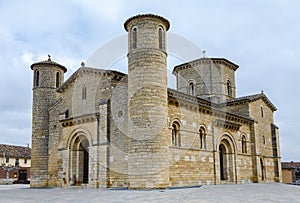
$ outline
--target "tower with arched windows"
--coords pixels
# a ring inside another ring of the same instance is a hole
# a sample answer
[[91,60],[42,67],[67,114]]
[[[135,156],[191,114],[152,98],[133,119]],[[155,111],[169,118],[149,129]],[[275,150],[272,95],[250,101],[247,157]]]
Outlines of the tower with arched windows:
[[65,67],[51,60],[49,55],[48,60],[35,63],[30,66],[34,74],[33,81],[33,88],[32,117],[32,146],[31,157],[33,161],[31,167],[31,187],[46,187],[48,183],[48,151],[49,129],[49,123],[50,119],[49,114],[49,108],[54,104],[57,99],[57,88],[63,83],[64,79],[64,74],[67,70]]
[[177,89],[181,92],[186,93],[193,96],[196,96],[208,99],[218,103],[234,99],[236,96],[235,73],[239,66],[226,59],[222,58],[207,58],[205,57],[186,63],[179,65],[174,68],[173,73],[176,77],[177,83]]
[[[129,169],[131,172],[129,176],[130,188],[150,187],[157,188],[163,188],[168,186],[168,167],[167,162],[168,158],[167,115],[168,104],[167,99],[167,71],[166,32],[169,28],[169,22],[165,19],[159,16],[149,14],[145,15],[137,15],[127,20],[124,25],[128,35],[128,116],[128,126],[131,131],[129,133],[132,138],[129,144]],[[151,153],[154,149],[157,153]],[[154,168],[153,163],[156,163]]]

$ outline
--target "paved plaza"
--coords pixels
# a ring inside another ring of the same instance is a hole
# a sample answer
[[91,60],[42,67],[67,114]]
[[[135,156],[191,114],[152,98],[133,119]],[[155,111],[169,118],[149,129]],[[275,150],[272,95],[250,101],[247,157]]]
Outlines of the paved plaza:
[[0,202],[70,202],[74,203],[81,202],[113,202],[117,203],[124,202],[128,202],[132,203],[137,202],[146,202],[148,203],[157,202],[161,203],[170,202],[174,203],[179,202],[190,202],[194,203],[211,202],[224,202],[228,203],[241,202],[288,202],[286,203],[300,202],[300,186],[273,183],[271,184],[252,184],[230,185],[206,185],[201,187],[178,189],[155,190],[145,191],[136,191],[120,189],[80,189],[76,188],[64,189],[60,188],[38,189],[30,189],[28,185],[0,185]]

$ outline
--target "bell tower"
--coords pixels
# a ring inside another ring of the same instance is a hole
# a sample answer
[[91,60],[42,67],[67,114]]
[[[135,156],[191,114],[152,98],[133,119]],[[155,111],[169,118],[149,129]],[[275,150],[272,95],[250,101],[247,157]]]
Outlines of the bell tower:
[[67,70],[65,67],[51,60],[50,55],[48,55],[48,60],[35,63],[30,66],[34,73],[33,82],[33,92],[32,115],[32,145],[31,158],[32,162],[31,167],[31,177],[30,186],[33,188],[48,187],[48,152],[49,130],[49,109],[54,103],[57,99],[57,93],[56,89],[63,83],[64,79],[64,74]]
[[166,32],[169,28],[169,22],[162,17],[150,14],[133,16],[125,22],[124,26],[128,34],[128,126],[130,139],[129,144],[128,169],[129,188],[134,189],[139,189],[144,188],[148,189],[155,188],[164,188],[168,187],[169,181],[168,156],[168,146],[169,146],[167,122],[167,64],[166,41]]

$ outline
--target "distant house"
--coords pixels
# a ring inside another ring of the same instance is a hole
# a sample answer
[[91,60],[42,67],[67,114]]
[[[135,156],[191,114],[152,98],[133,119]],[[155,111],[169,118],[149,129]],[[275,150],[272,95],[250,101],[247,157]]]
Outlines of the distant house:
[[292,162],[282,162],[282,179],[283,183],[296,183],[296,180],[300,179],[300,162],[296,162],[290,161]]
[[[13,183],[29,183],[30,179],[31,156],[31,148],[27,147],[10,145],[0,144],[0,165],[1,163],[0,172],[0,183]],[[5,169],[14,169],[9,171],[9,176],[7,181],[7,170]]]

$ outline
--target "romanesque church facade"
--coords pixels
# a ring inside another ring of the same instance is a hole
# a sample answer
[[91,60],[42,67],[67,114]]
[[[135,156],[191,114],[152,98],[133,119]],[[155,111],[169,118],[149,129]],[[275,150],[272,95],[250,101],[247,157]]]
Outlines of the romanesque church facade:
[[30,65],[33,72],[32,143],[31,187],[69,187],[74,186],[95,187],[113,187],[135,189],[148,189],[232,183],[269,182],[280,182],[281,178],[279,141],[278,128],[275,124],[273,116],[276,108],[263,92],[243,97],[236,97],[235,71],[239,69],[237,65],[224,58],[201,58],[174,67],[173,73],[176,77],[177,90],[167,88],[167,70],[166,33],[170,25],[166,19],[156,15],[146,14],[130,17],[123,26],[128,33],[128,74],[116,71],[82,66],[64,82],[64,74],[68,69],[50,59]]

